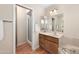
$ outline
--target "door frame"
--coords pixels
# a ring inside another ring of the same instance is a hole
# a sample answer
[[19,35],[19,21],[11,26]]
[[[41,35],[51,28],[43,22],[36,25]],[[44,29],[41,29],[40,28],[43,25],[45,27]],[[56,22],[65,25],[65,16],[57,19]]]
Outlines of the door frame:
[[[32,9],[28,8],[18,4],[17,3],[15,8],[16,12],[16,26],[15,24],[16,28],[15,32],[16,30],[15,36],[16,34],[16,40],[15,38],[16,43],[15,44],[17,49],[17,6],[22,7],[22,8],[30,10],[32,13]],[[32,46],[31,43],[30,45]],[[27,41],[28,41],[28,40],[27,39]],[[30,43],[30,42],[29,41],[29,43]]]

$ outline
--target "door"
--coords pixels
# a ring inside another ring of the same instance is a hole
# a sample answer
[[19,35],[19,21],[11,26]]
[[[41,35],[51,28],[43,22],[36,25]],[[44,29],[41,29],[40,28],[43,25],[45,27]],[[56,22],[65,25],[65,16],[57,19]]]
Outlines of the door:
[[30,11],[27,13],[28,19],[28,41],[31,42],[32,42],[32,11]]

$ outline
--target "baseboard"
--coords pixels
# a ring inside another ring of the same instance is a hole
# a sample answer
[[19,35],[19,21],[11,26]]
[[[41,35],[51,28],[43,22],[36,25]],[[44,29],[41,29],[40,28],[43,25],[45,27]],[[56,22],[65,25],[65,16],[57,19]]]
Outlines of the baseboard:
[[18,44],[17,43],[17,47],[22,45],[26,43],[26,41]]
[[33,52],[34,51],[38,48],[39,48],[39,45],[38,45],[34,47],[32,47]]
[[28,39],[27,41],[30,45],[31,47],[32,45],[32,41],[31,43]]

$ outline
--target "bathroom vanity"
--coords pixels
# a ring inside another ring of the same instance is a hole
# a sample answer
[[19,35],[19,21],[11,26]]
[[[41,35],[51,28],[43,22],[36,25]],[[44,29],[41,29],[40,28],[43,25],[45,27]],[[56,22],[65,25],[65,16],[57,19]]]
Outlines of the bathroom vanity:
[[[58,54],[59,42],[60,39],[63,36],[63,30],[64,30],[64,19],[63,19],[63,13],[62,12],[57,13],[56,11],[58,11],[59,10],[53,9],[53,11],[51,10],[52,11],[52,15],[49,15],[49,16],[43,16],[43,17],[42,16],[40,21],[39,45],[40,45],[40,47],[41,47],[47,51],[48,51],[49,53]],[[53,12],[55,13],[53,14]],[[54,12],[55,11],[55,12]]]
[[58,54],[59,42],[60,37],[64,35],[63,34],[55,35],[52,31],[51,33],[47,32],[40,32],[39,35],[39,44],[41,48],[45,49],[48,53],[57,54]]

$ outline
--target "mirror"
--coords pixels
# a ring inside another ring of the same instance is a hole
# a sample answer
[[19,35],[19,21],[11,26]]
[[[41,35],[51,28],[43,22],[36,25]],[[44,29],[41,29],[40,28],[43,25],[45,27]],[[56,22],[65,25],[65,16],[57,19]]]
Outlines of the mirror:
[[54,9],[50,11],[50,15],[52,22],[52,31],[59,32],[63,32],[64,29],[62,28],[64,28],[64,24],[63,13],[62,11],[55,8]]
[[58,32],[63,32],[64,28],[63,30],[64,26],[64,23],[63,14],[57,14],[55,17],[55,23],[56,21],[55,26],[55,30]]
[[47,31],[48,27],[48,20],[47,16],[45,16],[41,18],[41,30],[46,31]]
[[52,31],[63,32],[64,25],[63,14],[62,12],[61,14],[59,14],[53,15],[49,17],[47,16],[43,16],[41,20],[41,30],[46,31]]
[[48,16],[43,16],[41,19],[41,30],[45,31],[49,31],[50,33],[50,31],[59,32],[63,32],[64,28],[63,30],[64,26],[64,24],[63,13],[59,10],[55,8],[53,9],[49,12],[51,14]]

